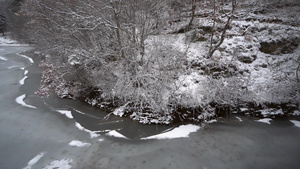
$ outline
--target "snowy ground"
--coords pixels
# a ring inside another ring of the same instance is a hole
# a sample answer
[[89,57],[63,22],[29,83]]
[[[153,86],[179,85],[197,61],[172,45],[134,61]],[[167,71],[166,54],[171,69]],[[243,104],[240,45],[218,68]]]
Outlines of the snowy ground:
[[[188,60],[193,67],[188,73],[180,76],[178,80],[179,88],[178,93],[186,96],[183,100],[185,105],[204,105],[212,102],[216,102],[222,105],[226,104],[231,105],[246,103],[253,103],[257,105],[262,105],[257,114],[265,116],[283,115],[289,114],[291,115],[299,113],[300,106],[299,102],[300,98],[300,85],[298,80],[300,72],[299,66],[300,64],[300,27],[295,17],[291,17],[292,14],[296,14],[300,9],[299,5],[284,6],[284,8],[276,6],[276,4],[271,3],[264,6],[257,5],[250,14],[243,18],[233,20],[231,29],[227,30],[227,36],[222,44],[211,59],[206,59],[208,48],[207,41],[202,41],[190,42],[189,39],[192,33],[188,32],[184,34],[160,35],[164,42],[169,42],[176,49],[182,52],[186,52]],[[201,27],[213,25],[210,21],[204,18],[198,18],[195,24],[200,26],[198,32],[203,32]],[[292,110],[277,108],[268,109],[269,103],[278,104],[287,104]],[[197,35],[203,37],[208,36],[204,33]],[[207,73],[205,69],[209,68],[211,72]],[[179,28],[173,25],[173,30]],[[179,22],[178,27],[182,26]]]

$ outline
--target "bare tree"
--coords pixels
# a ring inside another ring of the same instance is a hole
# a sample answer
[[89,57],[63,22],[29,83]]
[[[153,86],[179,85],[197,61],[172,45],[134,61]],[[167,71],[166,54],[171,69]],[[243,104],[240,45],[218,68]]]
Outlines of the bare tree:
[[190,30],[192,26],[193,22],[195,18],[195,11],[197,6],[196,5],[196,0],[192,0],[191,4],[192,2],[191,13],[192,11],[191,18],[186,28],[186,31]]
[[300,57],[299,55],[297,60],[298,62],[298,66],[296,70],[296,76],[297,82],[300,82],[299,74],[300,70]]
[[[213,13],[212,18],[213,22],[210,40],[210,45],[209,50],[207,56],[207,58],[211,58],[216,50],[222,45],[226,36],[226,32],[230,27],[232,20],[244,17],[249,14],[254,6],[258,3],[258,0],[257,0],[251,5],[247,11],[241,14],[236,14],[237,8],[238,10],[239,0],[231,0],[231,8],[229,12],[226,12],[224,9],[224,3],[223,1],[213,0]],[[222,12],[226,17],[227,18],[223,27],[224,28],[221,28],[219,35],[219,39],[214,45],[214,38],[217,32],[219,32],[217,30],[218,14],[216,14]]]
[[4,31],[5,33],[7,23],[6,22],[6,18],[5,14],[4,9],[0,8],[0,34],[1,32],[4,37]]
[[154,32],[157,20],[157,11],[161,10],[166,1],[164,0],[127,0],[129,1],[115,0],[64,1],[56,0],[51,1],[41,0],[38,1],[28,0],[24,3],[22,12],[31,18],[28,25],[33,36],[37,43],[37,49],[48,55],[46,59],[50,66],[44,66],[58,71],[62,80],[56,79],[56,81],[74,81],[78,82],[84,86],[89,86],[108,96],[107,99],[118,99],[119,104],[124,104],[127,102],[134,102],[139,107],[143,107],[146,105],[157,111],[162,110],[162,102],[167,107],[166,99],[164,94],[171,85],[183,65],[182,53],[177,53],[164,44],[156,41],[154,44],[150,37]]

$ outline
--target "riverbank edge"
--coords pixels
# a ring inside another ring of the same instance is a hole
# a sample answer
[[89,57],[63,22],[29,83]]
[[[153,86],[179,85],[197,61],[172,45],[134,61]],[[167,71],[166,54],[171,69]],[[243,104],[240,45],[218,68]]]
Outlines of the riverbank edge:
[[[220,104],[215,102],[211,102],[206,105],[200,105],[196,107],[184,107],[179,105],[170,113],[157,113],[153,114],[150,110],[145,109],[137,114],[135,108],[130,106],[130,103],[122,106],[119,105],[117,100],[101,100],[100,97],[101,93],[97,93],[93,92],[86,94],[75,96],[69,93],[59,93],[55,90],[50,94],[54,94],[63,99],[71,99],[83,102],[104,111],[109,115],[113,114],[120,117],[129,118],[133,120],[137,121],[143,124],[163,124],[186,123],[184,124],[193,123],[203,123],[216,119],[220,117],[226,117],[233,114],[244,116],[251,116],[261,118],[275,118],[287,116],[299,116],[300,114],[299,103],[284,102],[278,103],[260,103],[260,104],[253,102],[240,102],[233,105],[227,104]],[[22,53],[32,57],[36,64],[43,60],[43,56],[36,54],[34,49]],[[70,88],[77,86],[68,86]]]

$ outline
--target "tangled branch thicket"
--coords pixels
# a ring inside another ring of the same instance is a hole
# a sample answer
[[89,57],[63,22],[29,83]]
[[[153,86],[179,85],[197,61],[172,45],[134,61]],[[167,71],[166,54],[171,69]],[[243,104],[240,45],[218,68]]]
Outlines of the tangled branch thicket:
[[[41,88],[37,93],[41,95],[47,95],[54,90],[59,96],[82,100],[94,105],[108,108],[121,106],[131,113],[130,117],[147,123],[146,116],[153,117],[164,122],[169,120],[170,116],[182,118],[189,116],[197,121],[213,116],[215,105],[228,106],[234,108],[250,103],[261,104],[269,102],[275,103],[288,102],[294,103],[299,94],[291,94],[293,90],[299,91],[299,66],[294,69],[285,69],[290,77],[298,79],[292,83],[287,80],[277,85],[272,84],[277,80],[266,76],[259,80],[263,68],[269,71],[270,76],[281,78],[283,72],[276,70],[265,64],[254,65],[257,60],[263,61],[264,54],[252,54],[259,51],[260,41],[255,36],[260,35],[263,29],[257,29],[251,24],[243,25],[237,18],[243,19],[257,4],[257,0],[246,1],[242,0],[210,0],[204,1],[192,0],[53,0],[25,0],[18,15],[26,17],[27,24],[25,26],[30,34],[29,41],[35,43],[35,48],[45,58],[41,65],[44,69]],[[292,61],[290,67],[295,67]]]
[[[167,1],[161,0],[139,0],[119,1],[95,0],[83,1],[57,0],[51,1],[41,0],[37,1],[27,0],[23,5],[21,13],[26,15],[30,20],[27,25],[32,35],[32,39],[36,42],[36,49],[45,55],[45,63],[41,66],[52,71],[47,71],[43,81],[48,85],[42,85],[42,89],[37,93],[44,94],[49,93],[49,88],[62,81],[68,81],[65,83],[65,90],[73,85],[79,91],[68,93],[76,98],[80,92],[85,97],[99,97],[101,101],[114,101],[116,105],[121,105],[129,103],[135,111],[150,110],[154,112],[163,112],[170,111],[171,107],[169,102],[175,89],[174,85],[176,78],[183,72],[185,60],[185,54],[173,48],[163,41],[153,38],[149,42],[149,36],[155,33],[155,29],[163,18],[158,13]],[[63,88],[56,85],[56,91],[59,93],[66,93]],[[59,78],[52,76],[46,76],[52,73],[60,72]]]

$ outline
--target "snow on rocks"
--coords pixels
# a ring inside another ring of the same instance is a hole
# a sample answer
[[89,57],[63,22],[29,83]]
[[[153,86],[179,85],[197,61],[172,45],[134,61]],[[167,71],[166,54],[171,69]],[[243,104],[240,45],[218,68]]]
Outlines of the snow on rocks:
[[145,112],[147,113],[139,112],[133,112],[130,116],[131,119],[138,121],[143,124],[169,124],[171,123],[173,119],[171,114],[165,113],[153,113]]
[[112,113],[117,116],[122,117],[125,113],[126,106],[130,103],[126,103],[126,104],[114,110]]
[[300,111],[296,110],[295,110],[292,115],[296,116],[300,116]]
[[240,108],[241,113],[242,112],[245,112],[249,110],[248,108]]
[[260,110],[262,116],[266,117],[271,116],[280,115],[284,115],[283,111],[281,110],[283,109],[263,109],[265,110]]
[[[204,121],[209,123],[210,122],[216,122],[216,119],[213,119],[211,118],[214,118],[215,114],[216,113],[211,113],[214,111],[212,110],[208,110],[211,112],[203,112],[199,115],[197,116],[197,120],[204,120]],[[205,120],[207,119],[211,119],[213,120]]]

